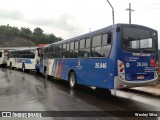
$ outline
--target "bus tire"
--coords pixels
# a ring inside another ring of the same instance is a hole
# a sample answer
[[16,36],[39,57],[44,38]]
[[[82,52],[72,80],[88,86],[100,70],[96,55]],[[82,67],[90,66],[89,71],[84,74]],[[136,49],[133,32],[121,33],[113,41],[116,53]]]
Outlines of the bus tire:
[[36,75],[40,74],[39,69],[35,69],[35,73]]
[[47,72],[47,68],[45,66],[44,71],[44,76],[47,80],[49,78]]
[[12,67],[12,63],[10,63],[10,69],[14,69]]
[[75,72],[70,72],[69,77],[69,86],[71,89],[75,89],[77,85],[77,81]]
[[25,72],[25,64],[22,64],[22,72]]

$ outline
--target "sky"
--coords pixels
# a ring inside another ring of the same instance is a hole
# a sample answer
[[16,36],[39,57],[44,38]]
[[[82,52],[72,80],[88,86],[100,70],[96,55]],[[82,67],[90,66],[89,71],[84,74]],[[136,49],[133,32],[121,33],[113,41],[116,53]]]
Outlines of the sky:
[[[58,37],[60,37],[63,39],[67,39],[96,30],[102,28],[106,27],[112,24],[112,10],[106,0],[0,0],[0,25],[5,25],[9,24],[11,27],[15,26],[19,28],[24,27],[29,28],[33,31],[35,27],[39,27],[44,30],[44,34],[45,33],[51,34],[50,33],[54,34]],[[158,30],[160,34],[160,1],[158,0],[109,0],[114,8],[115,19],[115,23],[129,23],[129,12],[125,10],[129,7],[129,3],[131,3],[131,6],[134,11],[132,13],[132,24],[138,24],[147,26],[157,30]],[[159,48],[160,46],[160,40],[159,42]]]

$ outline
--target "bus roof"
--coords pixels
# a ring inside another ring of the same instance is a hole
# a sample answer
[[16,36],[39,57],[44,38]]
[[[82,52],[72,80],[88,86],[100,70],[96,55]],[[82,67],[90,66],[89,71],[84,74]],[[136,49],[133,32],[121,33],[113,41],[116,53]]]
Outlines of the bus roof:
[[30,50],[34,50],[38,48],[39,47],[34,47],[36,48],[29,48],[25,49],[27,48],[22,49],[18,49],[10,50],[8,51],[19,51]]
[[154,30],[154,29],[144,26],[136,24],[131,24],[119,23],[117,24],[111,25],[107,27],[97,30],[94,31],[89,33],[84,34],[79,36],[64,40],[57,42],[52,43],[45,46],[43,47],[45,48],[51,46],[49,45],[54,45],[64,43],[70,42],[82,39],[89,38],[96,35],[97,34],[104,33],[108,32],[112,30],[118,26],[135,26],[144,27],[145,28]]

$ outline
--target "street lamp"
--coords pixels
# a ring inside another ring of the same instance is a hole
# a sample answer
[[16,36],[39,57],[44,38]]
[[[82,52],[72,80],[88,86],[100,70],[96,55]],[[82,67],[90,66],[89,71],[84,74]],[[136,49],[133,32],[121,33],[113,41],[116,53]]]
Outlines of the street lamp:
[[107,1],[111,7],[112,9],[112,14],[113,24],[114,26],[114,9],[110,2],[108,1],[110,0],[107,0]]

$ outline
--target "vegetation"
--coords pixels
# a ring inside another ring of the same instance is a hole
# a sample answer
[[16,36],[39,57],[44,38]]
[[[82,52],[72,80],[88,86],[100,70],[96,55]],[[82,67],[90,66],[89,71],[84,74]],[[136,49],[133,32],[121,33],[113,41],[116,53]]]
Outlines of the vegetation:
[[43,30],[42,29],[38,27],[33,30],[33,33],[30,29],[30,28],[21,27],[19,30],[17,27],[12,27],[8,25],[7,26],[3,25],[1,25],[0,28],[0,35],[15,36],[19,36],[24,38],[29,39],[36,43],[37,44],[47,44],[55,42],[60,41],[63,39],[59,37],[57,37],[53,34],[45,34]]

